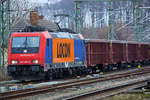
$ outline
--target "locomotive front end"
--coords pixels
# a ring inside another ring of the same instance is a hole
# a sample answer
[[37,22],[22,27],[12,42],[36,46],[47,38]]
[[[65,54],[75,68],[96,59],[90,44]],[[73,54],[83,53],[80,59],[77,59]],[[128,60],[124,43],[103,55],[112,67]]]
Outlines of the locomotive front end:
[[43,59],[44,55],[42,57],[43,52],[44,44],[42,45],[41,41],[45,42],[44,41],[44,35],[43,37],[41,33],[15,33],[11,35],[10,42],[8,54],[8,72],[9,76],[13,77],[13,79],[22,80],[36,80],[43,79],[44,75],[44,57]]

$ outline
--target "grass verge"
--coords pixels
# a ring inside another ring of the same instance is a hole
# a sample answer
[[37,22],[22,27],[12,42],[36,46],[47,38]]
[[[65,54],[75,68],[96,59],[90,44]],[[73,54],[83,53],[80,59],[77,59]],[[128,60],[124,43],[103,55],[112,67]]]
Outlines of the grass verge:
[[103,99],[106,100],[150,100],[150,94],[146,94],[142,93],[143,94],[122,94],[116,95],[107,99]]

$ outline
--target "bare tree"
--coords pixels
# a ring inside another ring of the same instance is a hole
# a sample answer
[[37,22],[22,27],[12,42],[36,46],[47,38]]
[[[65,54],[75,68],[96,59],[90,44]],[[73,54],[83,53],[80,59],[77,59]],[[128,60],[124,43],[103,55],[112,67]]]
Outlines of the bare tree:
[[23,18],[29,17],[28,16],[30,11],[34,10],[37,6],[38,6],[40,5],[36,3],[32,3],[28,0],[11,0],[10,9],[11,12],[10,13],[11,19],[10,17],[11,23],[11,25],[13,25],[18,21]]
[[[3,12],[3,26],[4,26],[2,30],[3,30],[0,40],[1,41],[0,46],[0,58],[2,58],[2,60],[0,62],[2,63],[4,59],[5,64],[7,64],[7,58],[8,46],[9,40],[8,42],[11,32],[11,30],[12,26],[13,26],[20,20],[24,18],[28,17],[30,11],[34,10],[35,7],[39,5],[31,3],[30,2],[29,0],[10,0],[9,15],[10,13],[10,32],[9,32],[6,24],[7,24],[6,12]],[[6,6],[6,5],[5,1],[4,4],[4,10]]]

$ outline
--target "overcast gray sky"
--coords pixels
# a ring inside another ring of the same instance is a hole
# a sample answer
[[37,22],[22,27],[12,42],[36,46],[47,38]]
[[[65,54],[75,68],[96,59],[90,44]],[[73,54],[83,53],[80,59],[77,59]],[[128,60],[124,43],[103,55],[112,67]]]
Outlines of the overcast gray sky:
[[55,3],[60,1],[62,0],[31,0],[31,2],[40,3],[47,3],[47,2],[51,3]]

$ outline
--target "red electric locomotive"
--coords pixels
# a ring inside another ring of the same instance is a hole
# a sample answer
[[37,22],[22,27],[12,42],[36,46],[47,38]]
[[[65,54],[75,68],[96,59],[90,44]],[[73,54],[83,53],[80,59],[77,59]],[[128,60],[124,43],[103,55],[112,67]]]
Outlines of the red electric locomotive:
[[80,34],[69,34],[65,32],[19,32],[17,33],[13,33],[10,39],[10,42],[8,54],[8,74],[15,79],[20,80],[37,80],[46,79],[44,78],[52,79],[57,77],[61,77],[68,72],[68,73],[75,74],[72,72],[80,71],[81,69],[85,69],[86,65],[86,55],[85,51],[86,51],[84,43],[83,38]]

